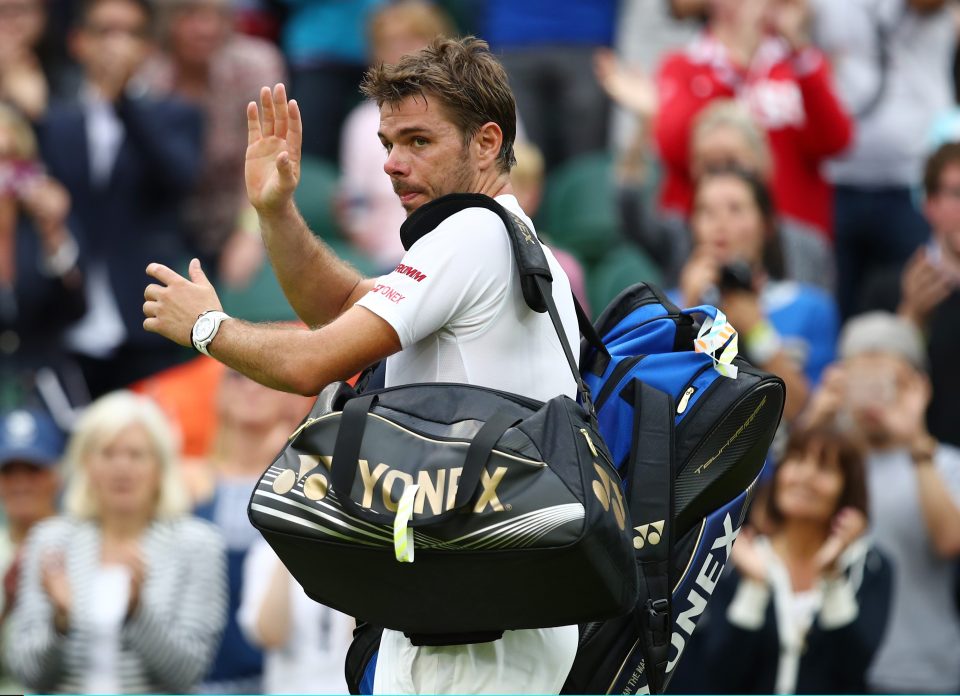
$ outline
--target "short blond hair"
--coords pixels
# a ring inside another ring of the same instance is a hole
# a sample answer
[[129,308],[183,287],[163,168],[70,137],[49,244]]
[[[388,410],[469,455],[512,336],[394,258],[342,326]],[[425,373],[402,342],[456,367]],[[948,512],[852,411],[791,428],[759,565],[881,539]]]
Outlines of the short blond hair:
[[371,46],[377,43],[384,28],[389,25],[404,24],[418,37],[426,43],[440,36],[453,36],[455,32],[454,26],[444,11],[433,3],[426,0],[401,0],[400,2],[388,3],[376,11],[370,18],[367,29]]
[[728,128],[739,132],[756,156],[762,172],[768,175],[772,166],[772,156],[766,133],[751,115],[744,105],[734,99],[721,99],[713,102],[699,113],[695,119],[691,133],[691,146],[711,132],[720,128]]
[[11,133],[14,149],[13,155],[16,159],[25,160],[35,160],[37,156],[37,141],[29,121],[15,108],[4,102],[0,102],[0,129],[6,129]]
[[535,145],[526,141],[515,142],[514,148],[516,163],[511,172],[511,181],[516,185],[524,186],[535,185],[542,185],[545,172],[545,163],[541,150]]
[[145,429],[160,467],[160,487],[155,514],[157,518],[177,518],[189,510],[190,502],[180,474],[178,455],[179,437],[158,405],[149,398],[129,391],[117,391],[102,397],[86,408],[79,420],[67,446],[65,461],[66,486],[64,496],[64,512],[79,518],[98,518],[100,514],[98,503],[90,488],[85,462],[92,453],[112,440],[128,427],[138,425]]

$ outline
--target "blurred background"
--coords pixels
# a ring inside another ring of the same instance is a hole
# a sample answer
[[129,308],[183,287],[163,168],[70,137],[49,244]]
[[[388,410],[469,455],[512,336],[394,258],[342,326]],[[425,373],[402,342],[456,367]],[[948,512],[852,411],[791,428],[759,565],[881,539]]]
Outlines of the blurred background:
[[276,392],[142,329],[144,267],[155,260],[184,272],[189,258],[200,257],[229,314],[253,321],[297,321],[274,276],[244,190],[245,108],[263,86],[283,82],[303,114],[305,141],[298,205],[311,230],[366,276],[390,272],[404,253],[397,232],[405,217],[385,172],[377,106],[363,101],[358,86],[368,65],[394,62],[438,36],[481,36],[505,65],[518,106],[516,197],[561,261],[581,302],[595,318],[628,284],[657,283],[680,305],[716,304],[737,328],[745,357],[786,380],[789,396],[783,425],[766,466],[764,488],[670,690],[676,693],[960,693],[960,190],[960,3],[952,0],[17,0],[0,2],[0,574],[0,685],[7,689],[67,692],[346,693],[342,667],[354,620],[310,601],[246,519],[246,505],[255,482],[309,408],[311,400]]

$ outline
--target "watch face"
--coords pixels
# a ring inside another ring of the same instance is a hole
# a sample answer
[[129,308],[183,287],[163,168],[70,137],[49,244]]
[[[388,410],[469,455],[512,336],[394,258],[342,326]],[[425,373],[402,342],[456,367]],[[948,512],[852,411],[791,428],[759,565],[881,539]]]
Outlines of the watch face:
[[214,319],[208,316],[203,316],[195,324],[193,332],[193,339],[199,341],[203,341],[207,339],[213,331],[215,324]]

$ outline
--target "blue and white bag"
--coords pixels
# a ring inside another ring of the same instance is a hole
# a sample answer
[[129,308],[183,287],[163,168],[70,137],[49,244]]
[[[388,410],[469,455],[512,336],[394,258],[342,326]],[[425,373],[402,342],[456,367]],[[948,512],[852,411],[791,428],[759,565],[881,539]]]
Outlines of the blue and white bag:
[[756,369],[737,356],[737,333],[720,311],[709,305],[680,311],[655,288],[641,283],[627,289],[610,304],[595,325],[604,347],[594,339],[585,343],[579,367],[594,397],[600,429],[623,481],[641,584],[640,597],[634,611],[624,617],[582,626],[577,658],[563,690],[567,693],[662,693],[715,586],[747,510],[753,489],[782,414],[786,388],[781,379]]

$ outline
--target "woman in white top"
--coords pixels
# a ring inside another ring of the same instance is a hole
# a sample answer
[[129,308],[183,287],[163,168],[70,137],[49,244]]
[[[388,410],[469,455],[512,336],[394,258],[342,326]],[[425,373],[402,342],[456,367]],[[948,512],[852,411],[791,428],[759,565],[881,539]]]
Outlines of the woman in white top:
[[105,396],[86,409],[67,447],[65,515],[41,523],[32,530],[26,544],[19,598],[11,618],[13,639],[6,643],[5,657],[10,670],[32,690],[63,693],[188,692],[202,678],[217,647],[226,615],[225,551],[222,539],[212,526],[187,515],[188,499],[179,479],[176,458],[176,438],[160,409],[146,398],[123,391]]
[[699,664],[699,670],[680,670],[671,685],[671,693],[866,693],[865,674],[887,624],[892,579],[890,566],[863,535],[867,525],[867,496],[862,452],[850,439],[831,428],[821,427],[792,432],[784,458],[775,471],[766,496],[755,516],[767,534],[741,533],[732,550],[733,569],[719,581],[709,607],[688,647],[698,659],[687,658],[685,665]]
[[237,621],[249,641],[265,650],[263,687],[267,694],[348,694],[345,676],[345,660],[355,625],[354,619],[318,603],[308,597],[265,540],[260,539],[251,548],[244,561],[242,595]]

